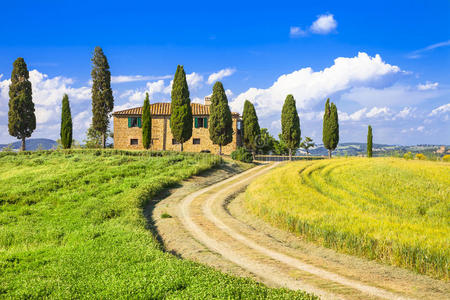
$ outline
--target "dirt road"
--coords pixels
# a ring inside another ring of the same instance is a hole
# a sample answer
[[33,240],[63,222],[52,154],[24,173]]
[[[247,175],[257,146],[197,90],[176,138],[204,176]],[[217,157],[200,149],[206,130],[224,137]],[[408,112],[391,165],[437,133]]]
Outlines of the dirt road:
[[[237,195],[255,178],[274,168],[277,164],[260,166],[202,188],[200,185],[186,189],[165,199],[152,211],[157,229],[166,248],[184,257],[194,259],[238,276],[250,276],[269,285],[304,290],[318,295],[323,299],[442,299],[448,296],[448,285],[442,282],[414,274],[408,271],[336,253],[328,249],[324,249],[302,240],[294,235],[277,230],[245,213],[241,197]],[[158,217],[163,211],[174,215],[170,220]]]

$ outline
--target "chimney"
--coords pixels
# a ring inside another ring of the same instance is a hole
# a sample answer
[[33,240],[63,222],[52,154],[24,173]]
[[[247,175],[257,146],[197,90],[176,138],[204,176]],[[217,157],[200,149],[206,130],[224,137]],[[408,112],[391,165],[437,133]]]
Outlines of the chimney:
[[204,105],[208,105],[208,107],[211,103],[211,96],[205,96],[204,99]]

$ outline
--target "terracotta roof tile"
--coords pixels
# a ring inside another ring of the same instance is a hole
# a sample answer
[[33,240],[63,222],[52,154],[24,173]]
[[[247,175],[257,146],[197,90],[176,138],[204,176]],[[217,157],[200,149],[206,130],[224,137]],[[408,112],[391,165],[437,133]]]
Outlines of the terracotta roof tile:
[[[170,115],[171,106],[170,102],[162,102],[160,103],[155,103],[150,105],[151,109],[151,115]],[[197,103],[191,103],[192,111],[193,115],[209,115],[209,106]],[[114,112],[113,115],[142,115],[142,107],[137,107],[124,110]],[[233,112],[232,113],[233,116],[239,116],[239,113]]]

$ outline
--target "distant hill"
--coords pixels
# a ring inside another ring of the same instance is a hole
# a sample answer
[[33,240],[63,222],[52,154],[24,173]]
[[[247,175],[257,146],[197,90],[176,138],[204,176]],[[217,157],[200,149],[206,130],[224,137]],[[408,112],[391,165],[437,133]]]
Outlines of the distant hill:
[[[441,146],[437,145],[423,145],[405,146],[399,145],[377,144],[373,144],[373,155],[382,155],[383,153],[387,153],[397,151],[402,153],[410,151],[414,153],[422,152],[435,151]],[[350,156],[366,155],[366,143],[359,143],[340,143],[337,148],[333,153],[334,155],[343,156],[347,155]],[[313,155],[328,155],[328,150],[323,147],[324,146],[320,144],[313,149],[310,149],[310,153]],[[300,153],[304,152],[301,148]]]
[[[47,150],[58,147],[57,146],[57,142],[53,140],[49,139],[43,139],[35,138],[37,139],[30,138],[32,139],[26,139],[26,150],[36,150],[39,146],[40,144],[42,149]],[[13,149],[20,149],[21,145],[21,141],[19,141],[11,143]],[[4,148],[9,146],[11,144],[0,144],[0,151]]]

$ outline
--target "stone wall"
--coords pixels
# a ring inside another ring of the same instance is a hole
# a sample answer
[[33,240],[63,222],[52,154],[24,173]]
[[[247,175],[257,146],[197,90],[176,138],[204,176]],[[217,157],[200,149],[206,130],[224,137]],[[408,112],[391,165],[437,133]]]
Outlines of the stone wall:
[[[142,140],[142,128],[136,127],[128,128],[128,117],[137,117],[139,116],[123,115],[117,115],[113,117],[114,135],[114,149],[143,149]],[[154,116],[152,119],[152,144],[150,148],[152,150],[169,150],[180,151],[180,144],[172,144],[173,137],[170,129],[169,122],[170,116]],[[213,144],[209,137],[209,128],[195,128],[193,125],[193,133],[191,138],[183,145],[184,151],[191,152],[199,152],[203,150],[208,150],[212,153],[218,153],[219,149],[219,146]],[[237,138],[237,124],[238,118],[233,117],[233,141],[222,148],[222,152],[228,155],[237,148],[239,141]],[[138,145],[131,145],[131,139],[138,139]],[[193,144],[193,139],[200,138],[200,144]]]

